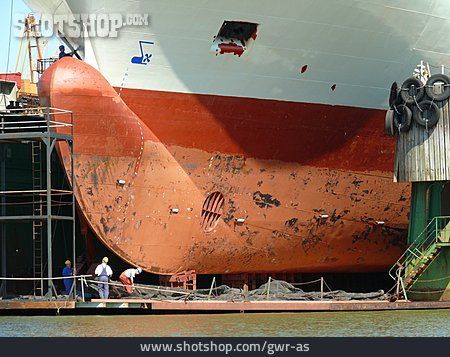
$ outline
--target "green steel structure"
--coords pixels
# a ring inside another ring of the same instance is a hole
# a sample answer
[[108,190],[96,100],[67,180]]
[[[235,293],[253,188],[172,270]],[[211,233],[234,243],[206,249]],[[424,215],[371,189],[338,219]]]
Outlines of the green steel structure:
[[450,182],[412,182],[412,191],[408,243],[409,247],[390,270],[389,275],[398,282],[397,291],[398,295],[410,300],[425,301],[450,301]]

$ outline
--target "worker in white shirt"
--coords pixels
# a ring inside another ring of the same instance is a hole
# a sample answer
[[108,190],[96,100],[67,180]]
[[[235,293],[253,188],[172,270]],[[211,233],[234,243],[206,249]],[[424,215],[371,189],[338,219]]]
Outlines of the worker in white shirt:
[[109,284],[108,286],[109,279],[112,275],[113,273],[111,267],[107,264],[108,262],[108,257],[105,257],[102,259],[102,263],[97,266],[95,270],[95,274],[98,278],[98,287],[99,297],[102,299],[108,299],[109,293]]
[[135,276],[141,273],[142,273],[142,268],[138,267],[139,268],[131,268],[126,270],[122,272],[119,278],[122,283],[125,287],[126,291],[130,294],[131,294],[134,288],[134,280]]

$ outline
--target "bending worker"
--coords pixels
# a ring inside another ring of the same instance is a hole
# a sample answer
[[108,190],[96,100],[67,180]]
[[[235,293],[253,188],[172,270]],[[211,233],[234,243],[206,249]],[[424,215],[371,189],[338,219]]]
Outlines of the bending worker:
[[139,268],[132,268],[128,269],[121,273],[120,278],[119,278],[122,283],[125,287],[125,288],[129,295],[133,292],[134,286],[134,280],[135,276],[140,274],[141,272],[142,274],[142,268],[138,267]]
[[107,264],[108,262],[108,257],[104,257],[102,260],[102,263],[97,266],[95,270],[95,274],[98,278],[98,290],[100,299],[108,299],[109,295],[109,279],[112,275],[113,273],[111,267]]
[[[66,260],[65,263],[65,267],[63,268],[62,275],[63,277],[72,276],[73,274],[73,270],[71,266],[71,262],[70,260]],[[73,283],[73,279],[71,278],[64,278],[63,281],[64,281],[65,291],[66,295],[70,295],[71,290]]]

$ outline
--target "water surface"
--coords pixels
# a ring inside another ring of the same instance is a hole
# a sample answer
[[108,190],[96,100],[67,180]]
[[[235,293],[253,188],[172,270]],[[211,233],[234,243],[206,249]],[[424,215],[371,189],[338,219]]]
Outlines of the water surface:
[[345,312],[321,312],[246,314],[180,315],[99,316],[38,316],[34,317],[20,316],[0,316],[0,337],[12,336],[129,336],[244,336],[366,336],[439,336],[450,337],[450,310],[422,310],[418,311]]

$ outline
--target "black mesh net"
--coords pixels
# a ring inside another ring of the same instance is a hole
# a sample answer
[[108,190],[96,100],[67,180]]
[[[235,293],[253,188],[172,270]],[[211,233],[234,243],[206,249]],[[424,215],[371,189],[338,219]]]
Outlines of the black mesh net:
[[[120,283],[115,282],[111,282],[110,289],[110,298],[130,298],[160,300],[196,300],[241,301],[275,300],[282,301],[308,301],[329,300],[341,301],[356,300],[389,300],[390,295],[381,290],[375,292],[365,293],[350,293],[342,290],[338,290],[323,292],[323,294],[319,291],[307,292],[287,282],[279,280],[272,280],[255,289],[248,291],[223,285],[218,286],[211,289],[186,290],[178,288],[174,288],[151,285],[136,284],[133,292],[129,295]],[[89,288],[89,293],[94,297],[98,297],[98,291],[97,284],[91,281],[87,283]]]

